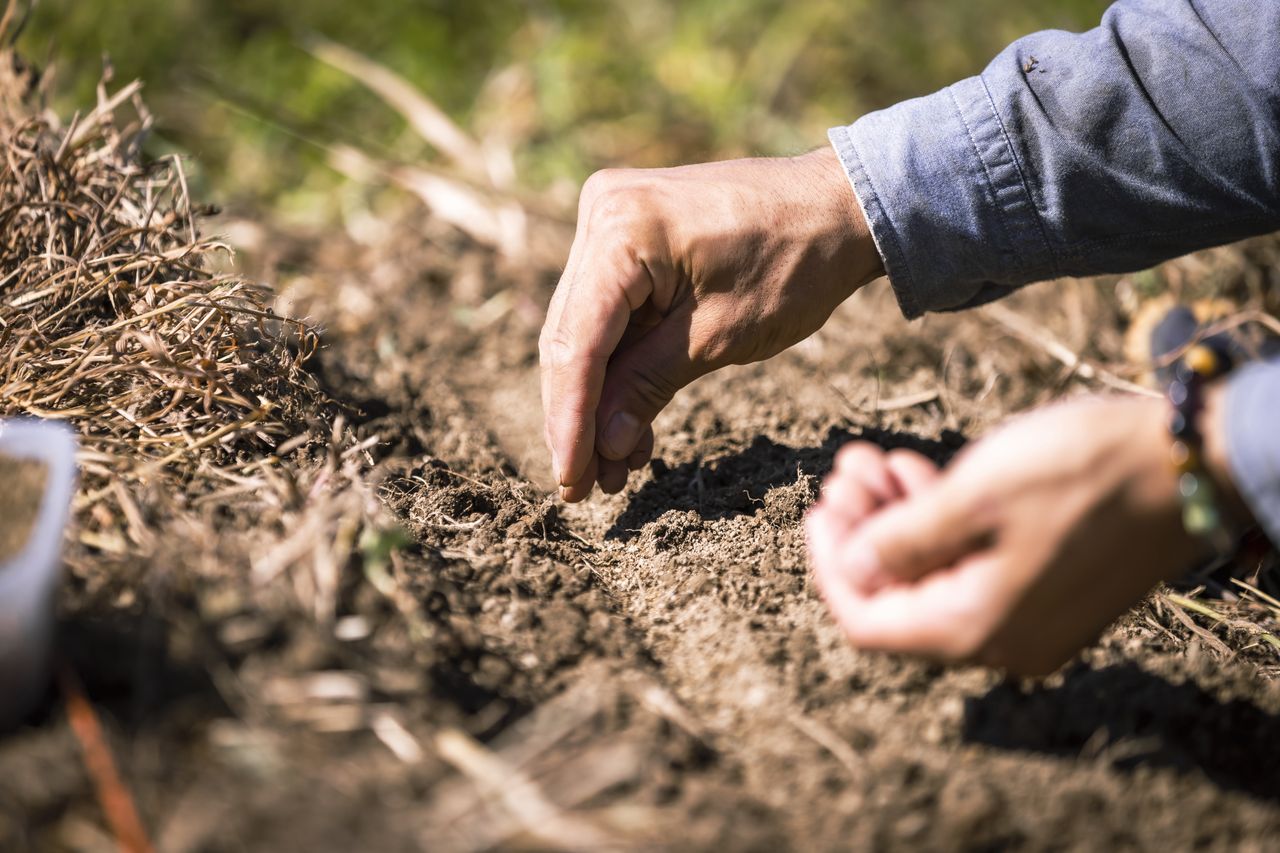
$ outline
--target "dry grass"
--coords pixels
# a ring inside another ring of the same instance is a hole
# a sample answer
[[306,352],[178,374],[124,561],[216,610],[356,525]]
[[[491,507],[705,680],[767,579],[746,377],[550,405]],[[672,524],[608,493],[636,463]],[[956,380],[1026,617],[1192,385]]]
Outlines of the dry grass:
[[[0,116],[5,161],[0,181],[0,414],[70,419],[80,428],[86,448],[86,471],[94,478],[123,477],[138,479],[198,457],[233,465],[247,453],[271,450],[297,435],[306,411],[322,404],[324,398],[300,367],[315,346],[315,333],[303,324],[276,316],[269,307],[270,293],[240,277],[212,273],[205,259],[225,247],[199,237],[179,158],[146,163],[140,152],[151,122],[134,84],[102,96],[96,108],[63,128],[50,114],[27,112],[11,102]],[[126,124],[118,116],[127,102],[135,113]]]
[[121,588],[158,551],[183,549],[182,559],[207,576],[232,574],[261,586],[284,578],[301,608],[324,620],[331,615],[339,572],[377,506],[365,481],[370,465],[364,447],[356,446],[333,404],[303,365],[318,347],[315,329],[275,312],[270,288],[217,270],[214,257],[228,248],[200,235],[200,208],[192,203],[180,158],[148,159],[143,150],[152,122],[136,83],[113,88],[108,73],[93,108],[64,123],[42,106],[38,75],[10,50],[0,57],[0,415],[68,420],[79,432],[81,480],[69,565],[92,586]]

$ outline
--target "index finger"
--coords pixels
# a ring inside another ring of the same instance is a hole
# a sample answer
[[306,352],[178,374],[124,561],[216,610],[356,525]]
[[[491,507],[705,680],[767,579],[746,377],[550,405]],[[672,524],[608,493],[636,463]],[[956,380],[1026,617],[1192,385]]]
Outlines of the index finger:
[[540,340],[542,392],[546,431],[560,485],[568,486],[578,482],[593,456],[596,427],[595,418],[608,362],[620,342],[632,312],[643,304],[653,289],[647,272],[621,244],[615,243],[601,251],[594,251],[590,232],[578,238],[587,242],[579,256],[560,282]]

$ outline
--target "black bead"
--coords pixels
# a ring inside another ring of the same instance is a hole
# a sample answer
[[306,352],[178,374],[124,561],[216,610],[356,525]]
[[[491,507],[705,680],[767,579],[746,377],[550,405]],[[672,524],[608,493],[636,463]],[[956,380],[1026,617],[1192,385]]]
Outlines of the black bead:
[[1218,375],[1220,376],[1233,370],[1236,365],[1236,359],[1232,352],[1233,341],[1227,334],[1221,334],[1204,341],[1205,345],[1212,349],[1219,357],[1219,368]]
[[1170,421],[1170,431],[1173,437],[1177,439],[1186,440],[1192,438],[1195,433],[1195,426],[1191,418],[1189,418],[1183,411],[1175,410],[1172,415]]

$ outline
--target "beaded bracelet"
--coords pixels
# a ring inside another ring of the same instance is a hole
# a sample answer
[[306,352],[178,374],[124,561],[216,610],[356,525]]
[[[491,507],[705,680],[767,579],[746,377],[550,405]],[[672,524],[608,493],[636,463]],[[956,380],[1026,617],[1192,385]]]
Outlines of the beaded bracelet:
[[1230,555],[1235,549],[1237,539],[1229,532],[1217,500],[1211,477],[1202,464],[1203,439],[1196,423],[1203,405],[1203,391],[1205,384],[1227,372],[1231,366],[1230,355],[1204,343],[1192,347],[1173,367],[1173,377],[1168,386],[1167,396],[1174,410],[1170,423],[1172,437],[1171,460],[1179,475],[1179,491],[1182,502],[1182,521],[1187,532],[1204,540],[1221,556]]

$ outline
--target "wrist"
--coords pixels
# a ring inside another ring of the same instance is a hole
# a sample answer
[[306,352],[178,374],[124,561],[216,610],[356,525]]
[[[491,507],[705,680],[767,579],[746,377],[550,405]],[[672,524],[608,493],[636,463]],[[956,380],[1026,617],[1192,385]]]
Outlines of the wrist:
[[[1143,412],[1136,432],[1141,483],[1146,484],[1140,491],[1142,503],[1151,511],[1168,520],[1169,535],[1183,553],[1205,559],[1224,555],[1224,544],[1216,540],[1230,541],[1253,524],[1251,516],[1236,487],[1228,464],[1225,443],[1225,388],[1221,382],[1203,387],[1203,400],[1194,417],[1194,430],[1199,438],[1193,440],[1183,433],[1175,436],[1173,426],[1176,411],[1166,399],[1133,401]],[[1219,519],[1218,525],[1206,532],[1194,532],[1187,519],[1188,499],[1186,480],[1187,476],[1201,479],[1199,490],[1209,489],[1209,506]],[[1187,566],[1169,566],[1173,572],[1166,579],[1178,578]],[[1193,462],[1189,469],[1184,461],[1189,450]],[[1179,452],[1177,444],[1188,445]]]
[[1151,548],[1168,556],[1152,565],[1151,580],[1172,580],[1184,576],[1188,569],[1211,556],[1211,549],[1204,540],[1188,531],[1183,519],[1184,504],[1180,489],[1181,474],[1172,459],[1174,439],[1170,431],[1171,409],[1166,400],[1134,398],[1127,402],[1135,414],[1134,420],[1116,418],[1115,427],[1126,434],[1124,456],[1131,460],[1129,505],[1142,515],[1154,521],[1161,533],[1159,549],[1154,541]]
[[813,190],[814,199],[819,199],[818,208],[838,239],[844,243],[848,269],[847,285],[849,295],[871,281],[885,275],[883,263],[866,220],[864,212],[851,183],[835,151],[829,146],[823,146],[793,159],[805,175]]

